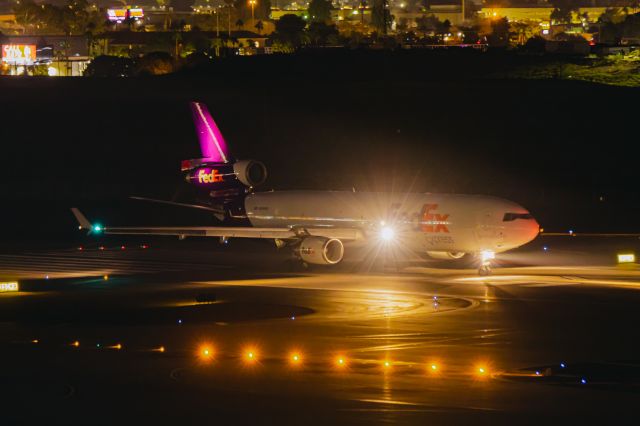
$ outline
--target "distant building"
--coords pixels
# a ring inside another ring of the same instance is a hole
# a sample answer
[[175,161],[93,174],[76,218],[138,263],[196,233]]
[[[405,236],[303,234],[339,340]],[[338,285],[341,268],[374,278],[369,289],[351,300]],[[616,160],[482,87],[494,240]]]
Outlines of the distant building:
[[17,33],[23,28],[16,23],[16,17],[14,13],[5,9],[4,11],[0,11],[0,33],[9,34]]
[[460,5],[431,5],[430,7],[422,11],[416,12],[407,12],[400,9],[393,10],[393,15],[398,23],[404,20],[411,22],[423,16],[430,15],[434,16],[439,20],[443,22],[448,21],[455,26],[463,24],[464,21],[462,17],[462,9]]
[[2,53],[2,73],[12,75],[33,74],[38,73],[42,70],[46,70],[46,74],[53,76],[81,76],[90,61],[88,40],[86,36],[39,35],[35,36],[0,36],[0,49]]
[[[551,6],[527,6],[525,7],[484,7],[480,10],[479,15],[485,18],[505,17],[510,21],[518,22],[523,21],[549,22],[551,14],[554,8]],[[607,8],[605,7],[581,7],[577,15],[582,15],[587,14],[588,22],[595,22],[598,18]]]

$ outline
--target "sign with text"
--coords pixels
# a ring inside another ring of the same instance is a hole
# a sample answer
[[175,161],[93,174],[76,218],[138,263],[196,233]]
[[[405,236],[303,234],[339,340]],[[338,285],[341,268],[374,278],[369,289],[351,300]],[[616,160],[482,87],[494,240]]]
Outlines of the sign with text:
[[36,59],[36,45],[11,44],[2,46],[2,62],[19,65],[30,65],[34,63]]
[[19,286],[18,282],[0,282],[0,293],[3,292],[15,292],[19,291]]
[[143,18],[144,14],[143,9],[139,8],[114,8],[112,9],[108,9],[107,12],[108,20],[112,22],[116,22],[120,23],[128,19],[138,20]]

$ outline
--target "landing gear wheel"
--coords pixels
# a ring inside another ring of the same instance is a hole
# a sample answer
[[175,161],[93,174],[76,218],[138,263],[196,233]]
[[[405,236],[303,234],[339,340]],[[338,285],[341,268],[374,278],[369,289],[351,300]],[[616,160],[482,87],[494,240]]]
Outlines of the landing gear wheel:
[[478,270],[478,274],[481,276],[487,276],[491,274],[491,267],[488,265],[482,265]]

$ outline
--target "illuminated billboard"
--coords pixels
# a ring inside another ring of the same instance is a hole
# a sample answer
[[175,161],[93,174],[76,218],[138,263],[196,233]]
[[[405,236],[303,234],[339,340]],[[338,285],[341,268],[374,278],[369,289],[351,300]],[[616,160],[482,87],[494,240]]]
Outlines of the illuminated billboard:
[[21,65],[32,65],[36,59],[36,45],[11,44],[2,46],[2,62],[10,64]]
[[142,8],[115,8],[107,10],[108,20],[112,22],[120,23],[124,21],[129,18],[137,21],[144,17],[144,13]]

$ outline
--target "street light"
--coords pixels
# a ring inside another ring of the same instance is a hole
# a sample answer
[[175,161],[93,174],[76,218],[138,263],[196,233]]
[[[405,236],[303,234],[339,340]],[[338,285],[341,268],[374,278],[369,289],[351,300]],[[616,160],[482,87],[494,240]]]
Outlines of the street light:
[[254,11],[255,6],[257,2],[257,0],[249,0],[249,4],[251,7],[252,22],[252,26],[255,26],[255,22]]
[[214,9],[214,13],[216,17],[216,37],[220,38],[219,37],[220,35],[219,32],[219,10],[218,10],[220,6],[218,6]]

